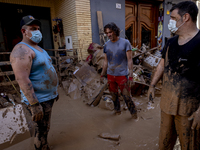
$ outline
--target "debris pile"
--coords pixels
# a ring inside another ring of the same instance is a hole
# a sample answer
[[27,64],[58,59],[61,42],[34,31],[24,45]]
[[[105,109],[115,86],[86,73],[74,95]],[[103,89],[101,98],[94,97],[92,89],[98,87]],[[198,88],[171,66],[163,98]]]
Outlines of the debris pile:
[[[90,43],[88,50],[89,55],[85,61],[81,61],[74,63],[67,63],[72,66],[66,69],[68,73],[70,72],[65,80],[62,80],[62,86],[67,95],[74,99],[79,99],[81,98],[84,102],[90,106],[98,106],[103,109],[114,110],[113,106],[112,97],[109,92],[107,82],[107,80],[104,81],[104,83],[100,83],[100,74],[103,68],[104,56],[103,49],[100,45],[95,43]],[[134,63],[133,72],[133,78],[135,85],[131,89],[131,96],[138,96],[147,93],[148,88],[155,70],[161,59],[161,55],[157,47],[150,49],[147,46],[143,45],[140,49],[132,47],[133,55],[133,65]],[[156,87],[158,94],[162,87],[161,82]],[[122,97],[119,98],[123,101]],[[120,94],[120,89],[119,92]]]

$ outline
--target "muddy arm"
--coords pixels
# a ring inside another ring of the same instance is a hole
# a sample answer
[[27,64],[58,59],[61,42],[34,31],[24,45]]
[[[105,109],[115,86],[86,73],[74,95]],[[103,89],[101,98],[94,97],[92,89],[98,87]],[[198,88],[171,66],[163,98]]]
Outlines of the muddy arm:
[[152,81],[150,85],[153,86],[155,86],[161,78],[163,76],[164,70],[164,59],[162,58],[156,69],[156,71],[153,77]]
[[104,64],[103,65],[103,69],[101,73],[101,76],[104,76],[107,70],[108,64],[107,55],[105,54],[104,53],[105,57]]
[[12,68],[14,72],[16,80],[18,83],[21,89],[31,105],[32,105],[39,102],[36,96],[31,82],[29,78],[31,68],[32,64],[32,61],[34,56],[30,49],[28,49],[23,45],[17,45],[13,50],[10,56],[10,60]]
[[132,55],[132,50],[130,50],[126,52],[128,62],[129,76],[129,77],[133,77],[133,68]]

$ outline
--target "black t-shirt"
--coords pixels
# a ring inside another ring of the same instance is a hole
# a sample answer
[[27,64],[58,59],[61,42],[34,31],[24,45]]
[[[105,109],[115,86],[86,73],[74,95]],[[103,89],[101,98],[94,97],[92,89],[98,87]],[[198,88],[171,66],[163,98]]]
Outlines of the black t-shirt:
[[178,36],[174,36],[174,37],[169,39],[164,48],[162,52],[162,57],[165,61],[163,80],[163,85],[161,103],[161,109],[165,111],[166,113],[174,115],[178,114],[179,115],[188,116],[192,114],[199,107],[200,101],[200,31],[190,41],[183,45],[178,45]]
[[162,52],[162,58],[166,59],[165,58],[167,50],[168,48],[168,54],[169,64],[165,70],[168,69],[172,70],[171,71],[171,73],[177,73],[177,75],[183,76],[187,78],[189,80],[200,83],[200,32],[198,32],[196,36],[193,37],[190,41],[183,45],[179,45],[178,42],[178,36],[172,37],[174,38],[169,39],[164,48]]

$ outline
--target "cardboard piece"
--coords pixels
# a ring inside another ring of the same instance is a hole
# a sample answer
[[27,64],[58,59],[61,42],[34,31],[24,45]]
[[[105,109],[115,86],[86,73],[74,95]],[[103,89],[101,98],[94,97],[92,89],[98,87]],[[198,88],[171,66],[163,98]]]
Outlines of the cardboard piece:
[[15,107],[11,106],[10,106],[6,108],[0,109],[0,145],[0,149],[3,149],[15,144],[24,140],[31,137],[29,130],[28,122],[30,122],[26,119],[26,115],[24,111],[23,105],[19,104],[18,103]]
[[106,89],[108,87],[107,82],[105,83],[100,85],[100,87],[95,90],[93,94],[91,99],[90,100],[87,104],[90,105],[97,106],[99,103],[103,94],[103,93]]
[[89,54],[93,54],[98,50],[103,50],[103,47],[96,43],[92,43],[89,45],[88,52]]
[[95,66],[97,66],[97,70],[101,70],[99,69],[103,68],[104,61],[105,57],[105,53],[104,55],[103,50],[97,50],[94,54],[92,60],[92,64]]
[[70,84],[68,89],[68,93],[71,98],[73,99],[77,99],[81,98],[81,89],[82,85],[81,84],[77,79],[73,79],[73,80]]
[[97,74],[98,75],[95,69],[87,64],[88,63],[84,63],[80,68],[74,75],[83,86],[87,86],[85,85],[89,84],[89,82],[95,78],[96,78]]

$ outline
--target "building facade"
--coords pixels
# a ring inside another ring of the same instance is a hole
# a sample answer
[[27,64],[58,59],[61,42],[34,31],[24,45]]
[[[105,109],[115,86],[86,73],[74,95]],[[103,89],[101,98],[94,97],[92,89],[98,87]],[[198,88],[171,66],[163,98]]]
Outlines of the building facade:
[[[19,24],[22,17],[26,15],[31,15],[40,20],[42,24],[41,29],[43,36],[43,41],[39,44],[46,49],[57,49],[64,46],[66,44],[65,37],[70,36],[72,41],[72,48],[78,50],[79,58],[83,59],[87,57],[87,50],[88,46],[92,41],[91,21],[90,4],[90,0],[28,0],[0,0],[0,8],[1,12],[0,19],[0,42],[1,44],[0,51],[11,51],[15,43],[20,40],[21,36]],[[59,33],[55,34],[52,30],[57,23],[56,19],[57,20],[62,20],[63,35],[60,37]]]
[[[31,15],[40,20],[42,23],[41,29],[43,34],[43,40],[39,45],[46,49],[53,49],[64,48],[65,45],[69,45],[72,48],[78,50],[79,59],[86,59],[88,55],[87,49],[90,43],[94,42],[100,44],[100,35],[104,32],[100,33],[97,14],[99,10],[102,14],[101,22],[103,27],[110,22],[115,22],[119,27],[121,31],[120,36],[129,40],[133,47],[141,47],[143,43],[151,47],[159,46],[163,47],[165,43],[166,39],[170,37],[170,32],[167,27],[171,15],[167,12],[171,9],[172,5],[183,0],[109,0],[38,0],[0,0],[0,51],[11,51],[13,47],[21,38],[19,23],[22,17],[26,15]],[[57,33],[52,29],[59,24],[57,20],[61,20],[62,26],[59,26],[63,34]],[[104,35],[104,43],[107,39]],[[53,56],[53,53],[49,54]]]

